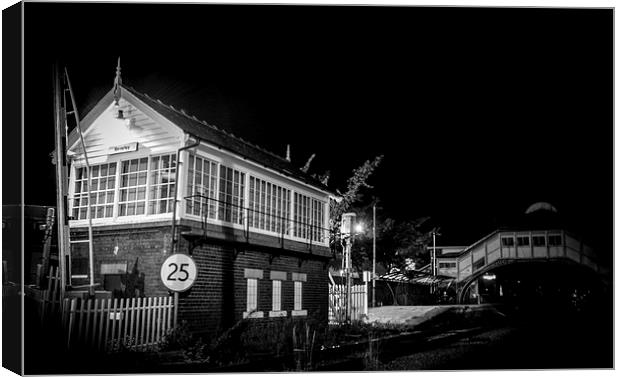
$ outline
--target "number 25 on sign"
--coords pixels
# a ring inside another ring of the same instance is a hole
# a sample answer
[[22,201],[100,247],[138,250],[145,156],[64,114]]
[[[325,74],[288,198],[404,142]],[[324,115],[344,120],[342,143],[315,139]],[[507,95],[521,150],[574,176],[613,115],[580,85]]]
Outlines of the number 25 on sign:
[[163,284],[169,289],[176,292],[182,292],[187,290],[192,287],[197,275],[197,270],[196,265],[192,258],[184,254],[173,254],[165,260],[161,268],[161,273],[160,273]]

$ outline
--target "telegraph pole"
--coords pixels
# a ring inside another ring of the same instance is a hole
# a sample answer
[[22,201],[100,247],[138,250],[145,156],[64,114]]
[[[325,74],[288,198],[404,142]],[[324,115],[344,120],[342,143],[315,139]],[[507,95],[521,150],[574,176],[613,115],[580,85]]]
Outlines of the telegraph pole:
[[[54,161],[56,172],[56,208],[58,241],[58,254],[60,274],[61,282],[60,280],[61,297],[64,297],[68,275],[67,273],[69,268],[67,259],[69,246],[69,238],[68,217],[66,212],[68,184],[67,179],[66,138],[66,123],[65,125],[66,108],[63,107],[61,77],[60,69],[57,62],[54,66],[54,109],[55,131],[55,146]],[[43,271],[44,276],[49,271]]]

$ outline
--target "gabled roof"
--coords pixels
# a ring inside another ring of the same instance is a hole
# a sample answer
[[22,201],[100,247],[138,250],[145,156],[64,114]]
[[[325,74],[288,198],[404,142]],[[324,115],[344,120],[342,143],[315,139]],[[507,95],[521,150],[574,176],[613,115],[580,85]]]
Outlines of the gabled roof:
[[[286,159],[206,122],[164,103],[160,100],[152,98],[148,94],[142,93],[131,87],[122,85],[122,89],[127,91],[150,108],[180,128],[185,132],[203,141],[246,158],[254,162],[311,185],[329,193],[334,193],[328,187],[310,175],[303,172]],[[107,108],[113,99],[113,90],[109,91],[81,121],[83,131]],[[69,136],[69,146],[77,140],[77,132],[74,128]]]

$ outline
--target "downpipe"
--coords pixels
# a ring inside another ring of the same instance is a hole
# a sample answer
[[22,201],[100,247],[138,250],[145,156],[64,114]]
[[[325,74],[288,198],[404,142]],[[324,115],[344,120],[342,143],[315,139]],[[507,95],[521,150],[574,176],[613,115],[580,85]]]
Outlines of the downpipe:
[[176,217],[178,197],[179,173],[181,165],[180,156],[182,151],[194,148],[200,145],[201,139],[197,138],[195,143],[188,145],[182,147],[177,150],[176,159],[175,181],[174,192],[173,199],[174,197],[173,205],[172,218],[171,239],[171,243],[170,254],[175,254],[175,247],[177,243],[176,230],[176,225],[177,221]]

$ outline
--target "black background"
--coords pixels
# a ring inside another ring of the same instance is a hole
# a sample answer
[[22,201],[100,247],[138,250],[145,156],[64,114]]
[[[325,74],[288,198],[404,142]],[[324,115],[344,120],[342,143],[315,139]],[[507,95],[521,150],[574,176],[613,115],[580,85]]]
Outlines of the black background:
[[112,87],[117,59],[120,55],[124,83],[283,156],[290,143],[293,163],[301,167],[312,153],[317,153],[310,172],[332,171],[331,187],[342,189],[353,168],[379,154],[386,156],[372,181],[384,215],[402,219],[429,216],[444,229],[440,244],[468,244],[486,235],[506,218],[523,213],[532,202],[547,201],[554,205],[577,232],[586,235],[603,256],[612,259],[613,190],[613,13],[611,9],[469,8],[297,6],[268,6],[129,4],[61,4],[25,3],[25,204],[55,205],[54,173],[48,153],[53,150],[52,63],[57,59],[68,68],[82,116]]

